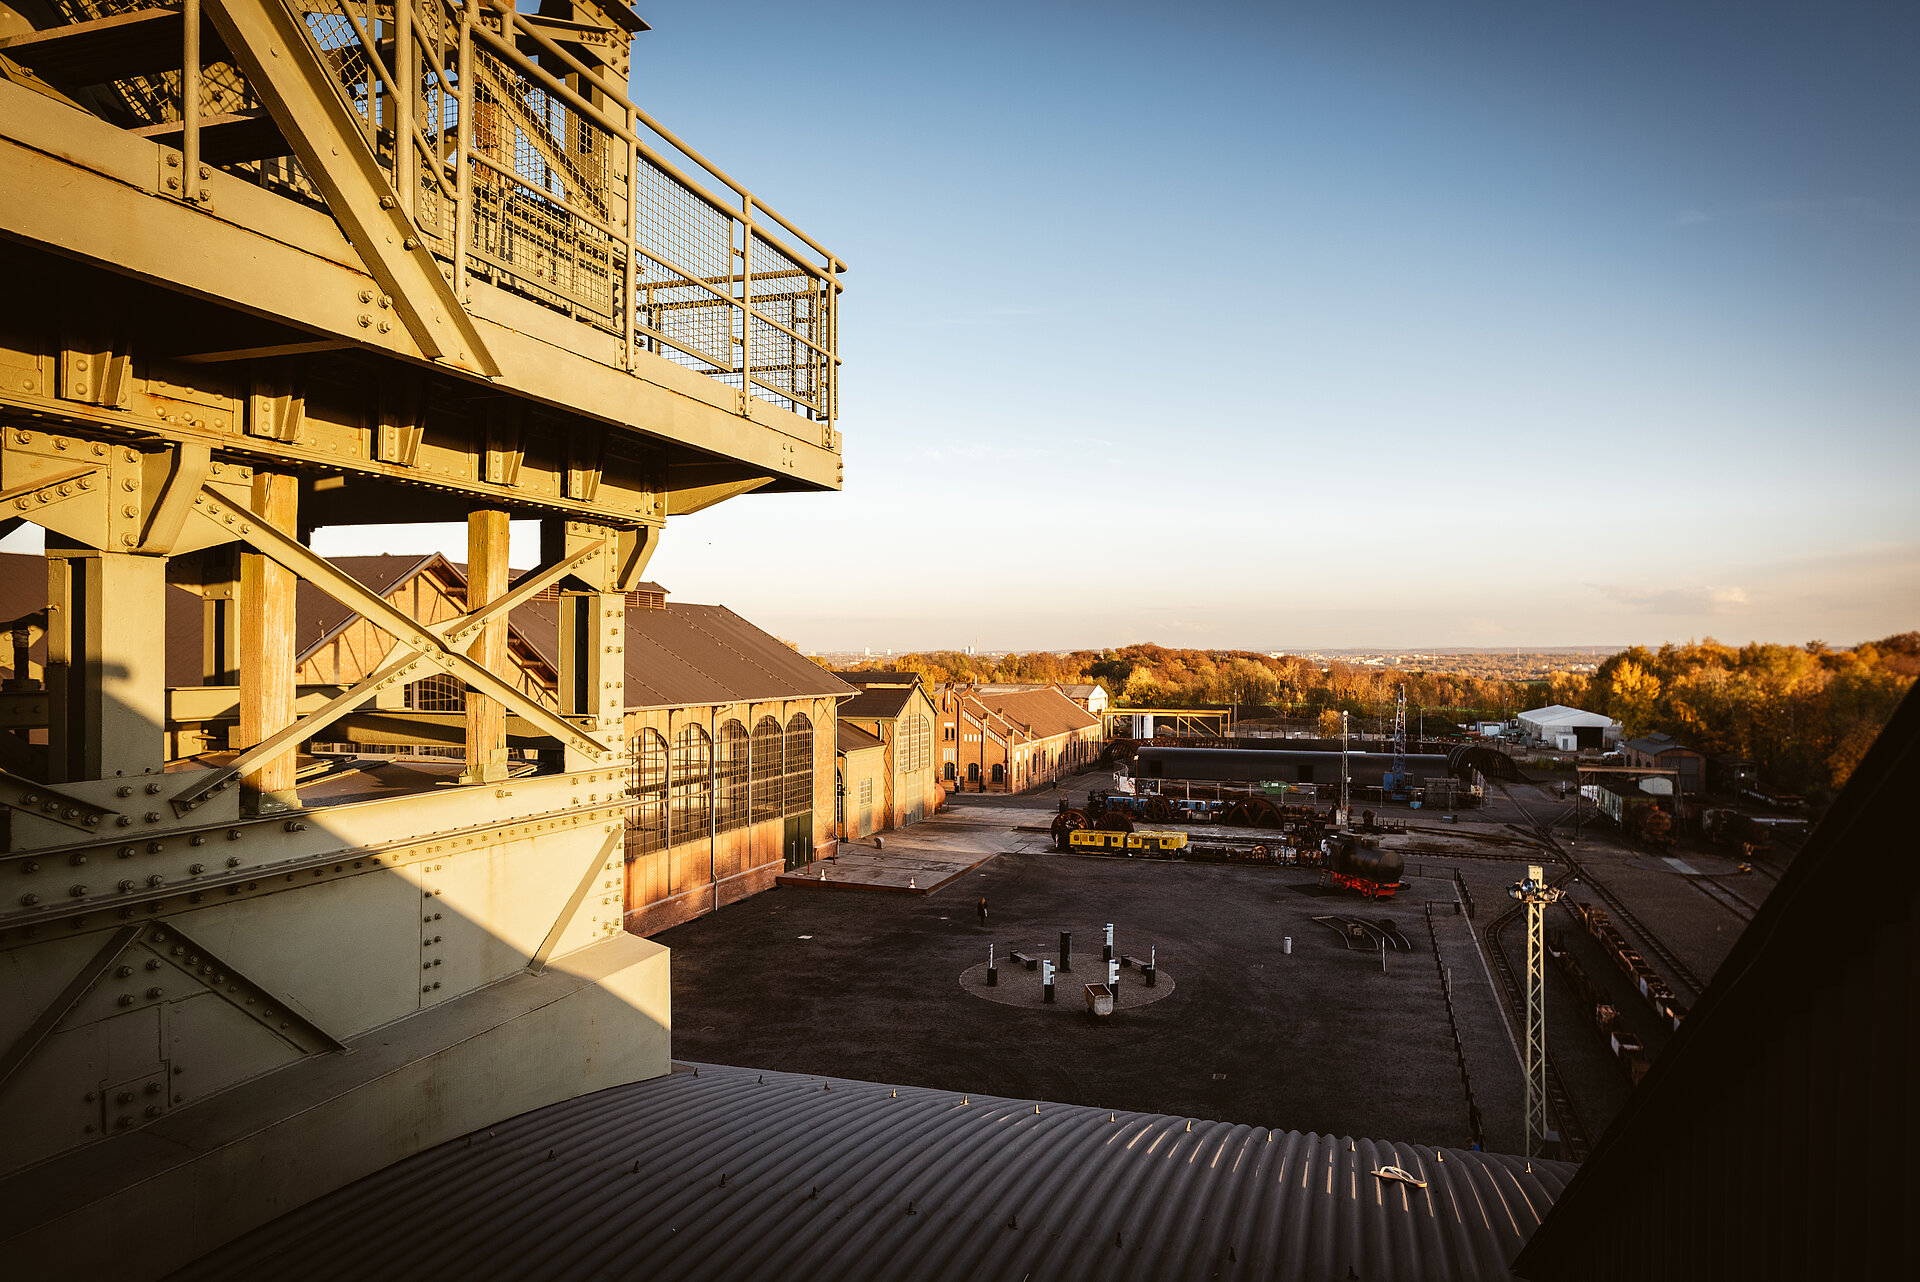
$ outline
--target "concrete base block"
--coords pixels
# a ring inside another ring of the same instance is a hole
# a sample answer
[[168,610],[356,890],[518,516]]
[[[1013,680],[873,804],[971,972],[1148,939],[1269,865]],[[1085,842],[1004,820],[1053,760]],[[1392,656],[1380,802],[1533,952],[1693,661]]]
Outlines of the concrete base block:
[[140,1130],[22,1171],[0,1182],[0,1253],[12,1277],[112,1278],[120,1282],[160,1277],[248,1230],[406,1156],[540,1106],[670,1072],[670,954],[663,946],[624,934],[555,960],[539,975],[521,974],[365,1034],[340,1053],[318,1055],[235,1087]]

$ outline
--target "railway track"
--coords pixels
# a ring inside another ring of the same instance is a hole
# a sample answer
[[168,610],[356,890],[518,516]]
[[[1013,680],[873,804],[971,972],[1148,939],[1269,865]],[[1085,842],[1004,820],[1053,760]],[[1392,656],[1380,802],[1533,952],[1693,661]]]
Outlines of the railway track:
[[1689,1006],[1704,992],[1706,982],[1655,933],[1602,881],[1578,861],[1563,851],[1547,829],[1538,824],[1524,806],[1508,792],[1507,798],[1533,826],[1536,840],[1551,857],[1561,862],[1605,903],[1611,918],[1631,930],[1665,969],[1667,974],[1681,986],[1690,990]]
[[1757,911],[1757,906],[1714,878],[1702,876],[1689,879],[1696,888],[1727,908],[1744,921],[1750,921]]
[[[1582,1161],[1592,1150],[1591,1136],[1576,1108],[1549,1048],[1546,1058],[1545,1072],[1548,1107],[1558,1125],[1564,1154],[1569,1160]],[[1517,903],[1507,911],[1487,924],[1482,930],[1487,952],[1499,976],[1518,1027],[1525,1029],[1525,995],[1501,937],[1502,930],[1521,916],[1523,905]],[[1555,881],[1556,886],[1573,875],[1570,870]]]

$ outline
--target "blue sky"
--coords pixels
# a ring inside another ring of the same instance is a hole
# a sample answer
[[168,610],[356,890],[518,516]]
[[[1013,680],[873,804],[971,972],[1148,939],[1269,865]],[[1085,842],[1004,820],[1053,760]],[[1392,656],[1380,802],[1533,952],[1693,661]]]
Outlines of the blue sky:
[[[1140,642],[1261,648],[1582,645],[1716,637],[1849,643],[1920,625],[1920,164],[1919,22],[1910,6],[1330,3],[1276,5],[643,3],[633,82],[637,101],[849,262],[842,334],[846,491],[834,495],[750,496],[671,523],[652,572],[682,599],[722,602],[807,648],[1059,648]],[[322,551],[462,544],[453,528],[320,533]]]
[[[811,648],[1056,647],[1134,642],[1255,647],[1599,644],[1701,636],[1849,642],[1920,625],[1920,314],[1920,156],[1912,10],[1736,7],[1360,4],[1141,6],[1044,3],[1014,6],[651,6],[634,76],[636,98],[850,262],[843,325],[844,494],[750,497],[671,524],[654,569],[682,597],[720,600]],[[763,543],[804,531],[804,572],[770,574]]]

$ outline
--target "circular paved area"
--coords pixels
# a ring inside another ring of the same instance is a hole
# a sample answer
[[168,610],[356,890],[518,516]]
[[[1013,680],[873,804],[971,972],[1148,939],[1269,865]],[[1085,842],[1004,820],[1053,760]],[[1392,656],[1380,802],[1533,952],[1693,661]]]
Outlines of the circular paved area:
[[[1088,1016],[1084,987],[1100,978],[1101,964],[1097,948],[1089,958],[1076,948],[1077,969],[1069,973],[1056,973],[1056,1003],[1045,1004],[1039,960],[1058,962],[1058,952],[1029,953],[1037,960],[1034,971],[1008,958],[1004,951],[997,953],[998,984],[989,988],[986,981],[987,964],[983,961],[960,974],[960,986],[971,995],[1003,1005]],[[1174,992],[1174,978],[1162,967],[1156,967],[1155,984],[1149,988],[1139,968],[1121,968],[1114,1009],[1116,1016],[1158,1002]]]

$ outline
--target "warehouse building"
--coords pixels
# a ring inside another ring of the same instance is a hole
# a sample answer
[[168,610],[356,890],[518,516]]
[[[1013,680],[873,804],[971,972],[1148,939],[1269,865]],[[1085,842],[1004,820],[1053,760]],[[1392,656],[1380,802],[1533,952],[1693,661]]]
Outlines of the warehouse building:
[[1684,745],[1665,733],[1654,733],[1643,737],[1626,741],[1620,746],[1627,766],[1676,772],[1681,793],[1688,794],[1704,793],[1706,780],[1706,757],[1704,753]]
[[[848,836],[863,836],[909,826],[935,812],[942,796],[932,750],[935,710],[917,673],[909,671],[869,671],[835,674],[858,691],[837,709],[841,723],[864,734],[841,739],[859,753],[869,738],[880,745],[883,755],[876,774],[861,763],[847,763],[844,800]],[[858,818],[863,811],[869,817],[863,822]]]
[[943,685],[936,700],[941,730],[941,778],[960,790],[1018,792],[1050,783],[1092,763],[1106,744],[1102,718],[1087,711],[1052,686],[998,694],[976,687]]
[[1604,715],[1558,704],[1519,713],[1518,721],[1523,734],[1535,743],[1563,750],[1597,750],[1616,744],[1624,734],[1622,724]]

